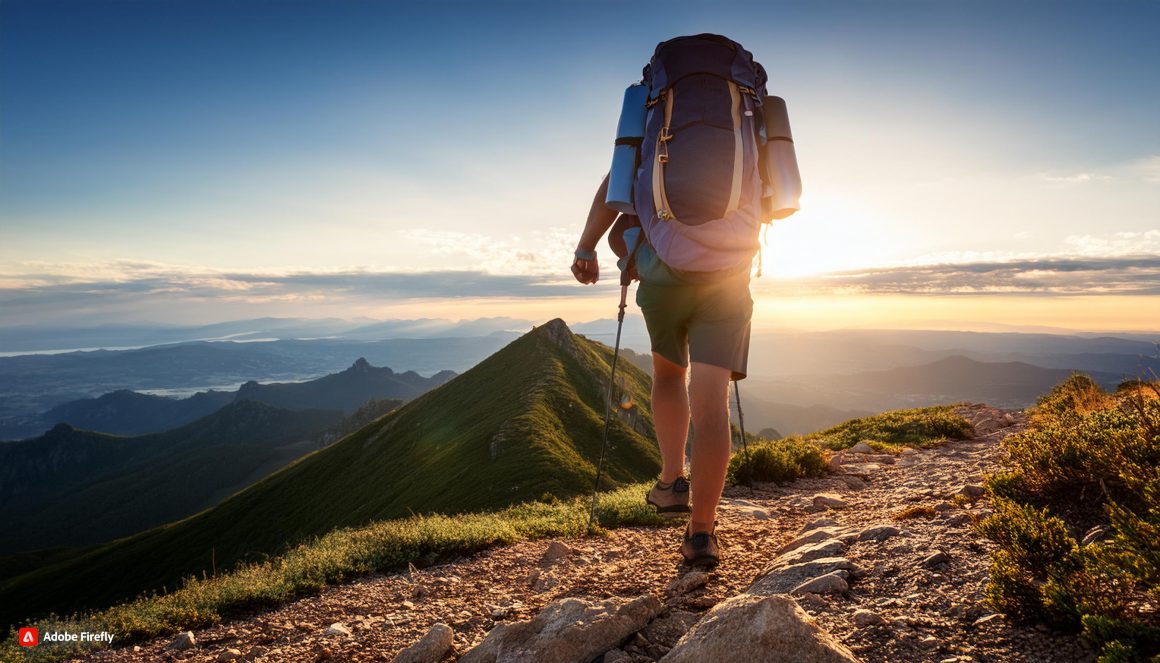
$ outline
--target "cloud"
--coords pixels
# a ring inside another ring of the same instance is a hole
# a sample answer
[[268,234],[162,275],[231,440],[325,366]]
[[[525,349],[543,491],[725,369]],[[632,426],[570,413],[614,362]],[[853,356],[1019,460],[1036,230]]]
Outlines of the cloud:
[[1112,179],[1111,176],[1096,173],[1084,172],[1071,174],[1061,175],[1056,175],[1045,173],[1038,173],[1037,178],[1043,181],[1054,184],[1071,185],[1085,184],[1093,181],[1108,180]]
[[[206,321],[241,315],[345,316],[378,312],[385,307],[413,302],[424,310],[441,301],[442,306],[516,300],[552,302],[552,298],[608,297],[616,282],[606,275],[602,288],[585,288],[558,274],[497,274],[482,270],[378,271],[356,268],[327,271],[246,272],[239,270],[211,270],[144,262],[115,261],[110,263],[53,265],[41,263],[22,273],[0,274],[0,303],[7,324],[148,320],[163,321],[196,317]],[[839,271],[801,278],[764,277],[753,281],[755,294],[828,296],[833,295],[1017,295],[1026,296],[1105,295],[1160,296],[1160,253],[1142,255],[999,258],[933,261]],[[1121,238],[1127,241],[1160,241],[1160,230]]]
[[522,275],[545,275],[558,274],[570,265],[577,236],[575,229],[551,227],[533,231],[524,236],[514,235],[505,240],[480,233],[417,228],[401,232],[404,239],[411,240],[427,247],[433,256],[453,258],[459,260],[464,269],[476,269],[495,274]]
[[1099,235],[1084,234],[1067,236],[1063,241],[1071,250],[1082,255],[1117,256],[1153,253],[1160,253],[1160,229],[1154,229],[1143,231],[1125,231]]
[[813,294],[978,295],[1030,295],[1034,296],[1085,295],[1160,295],[1160,254],[1095,258],[1069,257],[910,265],[834,272],[810,278],[770,281],[761,288],[774,293]]

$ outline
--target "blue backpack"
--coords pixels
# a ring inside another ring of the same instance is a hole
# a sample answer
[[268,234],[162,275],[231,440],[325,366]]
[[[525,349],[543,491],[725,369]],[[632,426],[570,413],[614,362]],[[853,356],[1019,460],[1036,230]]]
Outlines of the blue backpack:
[[748,266],[759,248],[758,231],[765,217],[762,210],[763,184],[759,145],[767,78],[764,68],[739,44],[720,35],[704,34],[676,38],[659,44],[643,73],[643,84],[648,90],[644,130],[640,145],[632,197],[647,242],[666,265],[677,271],[730,273]]

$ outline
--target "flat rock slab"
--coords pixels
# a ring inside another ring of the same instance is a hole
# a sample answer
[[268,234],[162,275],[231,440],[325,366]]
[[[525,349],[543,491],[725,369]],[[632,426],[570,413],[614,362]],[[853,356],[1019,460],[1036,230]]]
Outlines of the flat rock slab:
[[826,557],[787,566],[773,565],[745,591],[749,593],[759,595],[786,594],[808,580],[833,572],[844,571],[849,575],[857,574],[857,568],[850,560],[843,557]]
[[789,597],[740,594],[718,604],[693,626],[668,654],[660,659],[663,663],[701,663],[705,661],[726,661],[737,663],[856,663],[858,659],[831,635],[824,631]]
[[876,473],[881,469],[881,465],[876,463],[851,463],[841,465],[841,472],[852,475],[862,477],[868,477]]
[[776,558],[775,564],[783,566],[789,566],[822,558],[837,557],[845,551],[846,544],[836,538],[828,538],[801,546]]
[[658,598],[649,593],[631,600],[616,598],[595,602],[572,598],[560,599],[549,604],[531,620],[500,625],[490,631],[479,644],[467,652],[458,660],[462,663],[537,663],[543,661],[563,663],[588,663],[594,658],[616,647],[628,637],[645,626],[662,611],[662,606]]

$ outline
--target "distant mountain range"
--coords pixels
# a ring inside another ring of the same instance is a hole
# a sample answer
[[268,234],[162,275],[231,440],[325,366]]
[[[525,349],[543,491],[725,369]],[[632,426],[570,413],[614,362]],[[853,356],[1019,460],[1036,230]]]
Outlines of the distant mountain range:
[[413,371],[398,373],[389,368],[372,366],[365,358],[359,358],[346,370],[306,382],[264,384],[254,381],[245,382],[237,391],[202,391],[186,398],[176,398],[119,390],[94,398],[81,399],[58,405],[39,417],[27,417],[17,422],[0,423],[0,439],[28,437],[60,423],[66,423],[76,428],[121,435],[137,435],[168,430],[208,415],[229,403],[240,400],[252,400],[287,409],[319,409],[352,412],[369,400],[386,398],[408,400],[451,379],[456,373],[445,369],[426,379]]
[[[459,322],[435,319],[376,321],[266,319],[232,322],[193,328],[163,328],[105,327],[86,330],[57,330],[26,327],[0,328],[0,350],[23,347],[39,338],[54,348],[71,339],[80,342],[205,338],[242,340],[195,341],[137,349],[0,357],[0,440],[31,436],[47,430],[40,414],[67,402],[125,389],[180,397],[207,390],[234,391],[247,381],[272,382],[298,381],[345,368],[359,356],[371,363],[429,375],[443,369],[465,371],[516,337],[530,323],[513,318],[486,318]],[[1132,377],[1152,371],[1160,374],[1160,334],[1113,334],[874,330],[794,331],[754,332],[748,378],[778,387],[758,397],[774,404],[830,407],[842,411],[871,411],[913,403],[927,398],[916,389],[902,385],[908,396],[889,393],[882,387],[833,394],[829,376],[920,366],[957,356],[983,363],[1021,362],[1039,367]],[[639,315],[626,317],[622,346],[642,352],[640,365],[647,365],[649,342]],[[616,320],[601,319],[572,326],[579,333],[611,345],[616,331]],[[1035,395],[1023,391],[1008,402],[1026,405]]]
[[[982,402],[1004,408],[1021,408],[1033,404],[1036,398],[1067,377],[1073,371],[1065,369],[1045,368],[1022,362],[982,362],[963,356],[951,356],[925,364],[844,374],[838,373],[816,376],[789,376],[771,379],[755,379],[747,381],[748,393],[764,399],[804,406],[824,402],[835,408],[877,411],[963,401]],[[1085,371],[1105,388],[1112,389],[1128,376],[1109,372]]]
[[0,529],[0,555],[47,548],[81,546],[107,541],[187,516],[215,503],[308,452],[316,450],[325,442],[324,433],[342,423],[343,412],[330,410],[291,411],[244,399],[183,427],[162,433],[133,437],[121,437],[75,429],[62,423],[42,436],[18,442],[0,443],[0,504],[8,526]]
[[[197,515],[94,548],[44,557],[45,564],[0,582],[0,623],[49,611],[63,612],[103,605],[150,590],[176,586],[181,578],[210,571],[213,563],[220,572],[243,560],[255,560],[332,529],[421,512],[451,513],[493,508],[550,495],[569,497],[591,491],[600,447],[610,349],[571,333],[562,321],[554,320],[517,339],[470,370],[327,447],[309,455]],[[619,412],[611,429],[602,482],[604,488],[654,477],[661,467],[649,407],[649,378],[629,361],[621,365],[623,387],[637,407]]]

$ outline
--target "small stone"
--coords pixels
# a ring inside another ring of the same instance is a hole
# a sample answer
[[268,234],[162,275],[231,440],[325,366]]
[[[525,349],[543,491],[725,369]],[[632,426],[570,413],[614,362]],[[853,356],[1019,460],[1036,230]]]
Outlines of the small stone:
[[543,555],[540,562],[543,565],[547,566],[552,564],[558,560],[569,556],[572,552],[568,546],[558,541],[552,541]]
[[842,465],[842,471],[847,474],[855,475],[861,477],[868,477],[881,469],[881,465],[877,463],[854,463]]
[[878,525],[868,527],[860,531],[857,538],[858,541],[883,541],[901,534],[901,529],[890,525]]
[[915,449],[910,447],[906,447],[899,453],[906,456],[914,455],[920,453]]
[[539,578],[541,574],[541,570],[537,568],[531,570],[528,574],[525,579],[526,584],[530,586],[534,586]]
[[802,595],[807,593],[818,594],[841,594],[847,592],[849,588],[848,584],[839,572],[832,572],[817,577],[807,581],[792,590],[790,594],[797,595]]
[[860,441],[849,449],[850,453],[868,454],[872,454],[876,452],[869,444],[864,441]]
[[954,493],[956,495],[962,495],[970,499],[976,499],[980,498],[985,494],[985,490],[982,486],[973,484],[965,484]]
[[976,619],[973,623],[976,626],[982,626],[998,621],[1002,619],[1002,615],[997,613],[992,613]]
[[452,647],[454,634],[452,628],[445,623],[439,622],[431,626],[427,633],[414,643],[403,650],[393,659],[391,663],[435,663],[441,660]]
[[850,490],[861,490],[866,488],[867,484],[863,479],[853,475],[841,474],[837,478],[845,484]]
[[939,641],[935,636],[931,635],[927,635],[919,640],[919,644],[927,648],[934,648],[939,645]]
[[340,622],[336,622],[329,626],[323,634],[329,637],[342,636],[351,636],[352,634],[349,628],[344,624]]
[[950,517],[946,521],[946,525],[952,527],[959,527],[965,525],[970,522],[970,516],[964,513],[960,513]]
[[820,517],[812,521],[803,527],[801,531],[802,534],[817,529],[825,527],[834,527],[838,525],[837,521],[827,517]]
[[944,551],[937,551],[921,561],[921,566],[929,568],[937,565],[949,563],[950,558]]
[[167,648],[168,649],[181,651],[191,649],[197,646],[197,641],[192,631],[187,631],[185,632],[179,633]]
[[670,582],[666,589],[666,593],[671,596],[675,596],[685,594],[705,585],[709,578],[708,574],[702,571],[691,571],[686,573],[681,577]]
[[225,662],[234,661],[242,657],[242,653],[239,649],[229,648],[222,652],[217,656],[216,660],[220,662]]
[[857,609],[853,616],[853,620],[856,626],[863,627],[885,624],[886,620],[879,613],[866,609]]
[[843,508],[847,505],[846,501],[839,495],[834,493],[819,493],[813,497],[812,503],[815,508],[821,507],[822,508],[834,509]]
[[415,610],[416,604],[409,600],[405,600],[401,602],[401,606],[409,610]]

